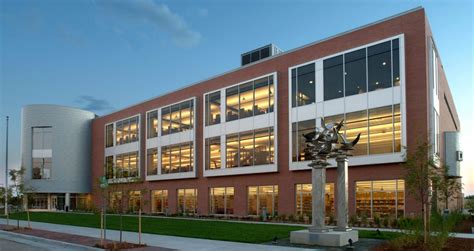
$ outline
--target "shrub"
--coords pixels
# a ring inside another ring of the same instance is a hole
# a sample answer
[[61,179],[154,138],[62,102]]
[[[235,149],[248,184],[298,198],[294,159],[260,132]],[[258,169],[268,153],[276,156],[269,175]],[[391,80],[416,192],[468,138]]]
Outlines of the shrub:
[[380,222],[381,224],[380,217],[376,216],[375,216],[374,215],[373,222],[376,227],[380,227]]
[[361,219],[362,226],[367,226],[368,220],[368,218],[366,214],[364,214],[366,213],[362,214]]
[[352,215],[349,219],[349,225],[352,227],[356,225],[357,221],[357,217],[356,215]]
[[382,226],[386,228],[389,227],[389,218],[388,217],[384,217],[383,220],[382,224],[384,225]]

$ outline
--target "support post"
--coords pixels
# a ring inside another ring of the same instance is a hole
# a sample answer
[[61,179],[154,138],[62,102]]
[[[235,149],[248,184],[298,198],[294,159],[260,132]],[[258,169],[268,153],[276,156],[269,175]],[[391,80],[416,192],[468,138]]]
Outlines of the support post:
[[310,232],[326,232],[330,229],[325,225],[325,195],[326,173],[326,168],[323,166],[317,166],[312,168],[312,226],[308,227]]
[[347,155],[341,154],[336,157],[337,165],[337,198],[336,196],[337,205],[336,209],[337,215],[337,227],[334,229],[337,231],[347,231],[352,230],[348,226],[348,160]]

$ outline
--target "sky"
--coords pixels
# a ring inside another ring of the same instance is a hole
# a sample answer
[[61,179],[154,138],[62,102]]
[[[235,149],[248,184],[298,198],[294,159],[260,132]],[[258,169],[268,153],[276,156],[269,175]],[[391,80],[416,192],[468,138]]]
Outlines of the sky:
[[381,19],[420,6],[425,8],[451,89],[461,122],[464,159],[461,166],[465,194],[474,194],[474,147],[468,145],[474,138],[474,133],[470,129],[474,127],[473,70],[473,4],[471,0],[419,1],[354,1],[293,1],[287,0],[231,1],[87,0],[0,0],[0,184],[4,182],[5,154],[5,116],[10,116],[9,151],[9,168],[20,167],[20,143],[21,107],[28,104],[47,103],[83,108],[102,115],[125,107],[238,67],[240,63],[240,54],[269,43],[274,43],[284,50],[289,50]]

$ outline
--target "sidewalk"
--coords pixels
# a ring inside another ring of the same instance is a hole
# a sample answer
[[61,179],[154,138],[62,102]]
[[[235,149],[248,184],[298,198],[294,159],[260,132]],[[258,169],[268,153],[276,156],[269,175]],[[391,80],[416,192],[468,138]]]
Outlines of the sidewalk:
[[[316,249],[308,249],[288,247],[267,245],[242,243],[234,242],[209,240],[203,239],[181,237],[149,234],[142,234],[142,242],[147,244],[147,245],[187,251],[214,250],[245,251],[249,250],[266,251],[293,251],[314,250]],[[34,229],[38,229],[71,234],[97,238],[100,234],[100,230],[95,228],[80,227],[64,225],[36,222],[31,222],[31,227]],[[136,243],[138,239],[138,234],[134,232],[129,232],[123,231],[123,241]],[[113,230],[107,230],[107,239],[118,241],[119,239],[119,231]],[[24,221],[20,221],[20,226],[23,227],[28,224]],[[6,219],[0,219],[0,224],[6,224]],[[10,224],[14,223],[11,220]]]

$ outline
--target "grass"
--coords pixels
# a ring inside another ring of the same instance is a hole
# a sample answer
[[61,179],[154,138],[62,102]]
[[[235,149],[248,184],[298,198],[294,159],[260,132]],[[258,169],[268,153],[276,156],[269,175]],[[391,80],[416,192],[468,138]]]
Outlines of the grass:
[[[305,229],[305,227],[283,225],[269,224],[239,223],[234,222],[197,220],[170,218],[162,218],[144,217],[142,220],[142,232],[146,233],[206,239],[229,241],[251,243],[262,243],[271,241],[275,237],[280,239],[289,238],[290,231]],[[31,221],[96,228],[100,228],[100,216],[92,214],[59,213],[47,212],[30,212]],[[385,232],[380,235],[375,231],[363,230],[359,230],[359,238],[391,239],[397,237],[400,233],[389,233]],[[123,216],[123,230],[138,232],[138,220],[136,216]],[[119,216],[115,215],[107,215],[107,229],[119,230],[120,224]],[[11,219],[17,219],[26,220],[26,213],[11,214]]]

